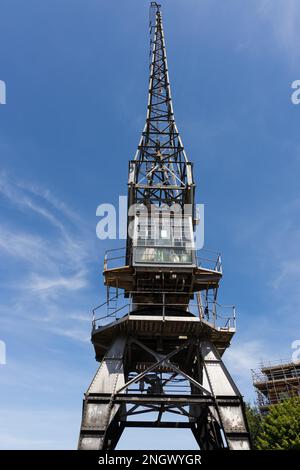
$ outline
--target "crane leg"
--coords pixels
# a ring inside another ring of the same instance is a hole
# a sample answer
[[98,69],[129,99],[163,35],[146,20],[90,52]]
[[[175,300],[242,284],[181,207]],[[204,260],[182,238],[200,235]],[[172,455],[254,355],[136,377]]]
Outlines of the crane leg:
[[[78,445],[78,449],[89,450],[114,449],[123,431],[123,425],[120,419],[120,415],[122,411],[122,405],[113,403],[113,398],[115,390],[125,384],[123,365],[123,359],[126,343],[126,338],[122,337],[118,337],[112,344],[102,361],[85,395],[83,406],[82,421]],[[103,402],[97,398],[97,394],[105,394],[110,398]]]

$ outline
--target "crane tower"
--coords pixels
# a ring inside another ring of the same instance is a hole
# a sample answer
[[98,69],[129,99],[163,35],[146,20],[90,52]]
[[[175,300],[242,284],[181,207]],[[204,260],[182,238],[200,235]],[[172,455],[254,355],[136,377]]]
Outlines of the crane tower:
[[250,449],[250,442],[242,397],[221,358],[235,332],[235,312],[233,307],[226,316],[216,298],[222,274],[221,255],[201,250],[197,252],[195,246],[195,231],[198,222],[195,207],[195,187],[192,164],[188,159],[175,122],[171,93],[160,4],[150,2],[150,78],[146,121],[134,159],[129,162],[128,191],[128,231],[126,247],[120,251],[112,250],[106,253],[104,263],[104,281],[107,288],[107,302],[94,309],[91,340],[95,350],[96,359],[100,365],[84,397],[78,449],[109,450],[115,448],[125,427],[190,428],[200,449]]

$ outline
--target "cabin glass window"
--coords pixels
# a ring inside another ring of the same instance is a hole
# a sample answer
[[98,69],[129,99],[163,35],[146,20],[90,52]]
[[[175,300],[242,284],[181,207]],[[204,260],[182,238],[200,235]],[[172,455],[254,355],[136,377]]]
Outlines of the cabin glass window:
[[191,217],[166,217],[162,216],[154,217],[146,217],[138,216],[136,219],[136,228],[133,242],[134,250],[134,258],[136,263],[141,263],[146,264],[150,263],[165,264],[192,264],[194,247],[193,242],[193,230]]

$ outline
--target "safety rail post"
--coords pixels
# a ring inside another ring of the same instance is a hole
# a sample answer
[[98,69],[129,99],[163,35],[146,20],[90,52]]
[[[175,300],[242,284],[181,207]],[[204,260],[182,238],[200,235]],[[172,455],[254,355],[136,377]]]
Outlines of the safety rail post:
[[222,263],[221,254],[218,255],[219,268],[219,272],[222,273]]
[[95,322],[96,324],[95,319],[95,311],[93,308],[92,315],[92,328],[93,332],[95,328]]
[[201,294],[202,293],[198,292],[196,294],[198,310],[199,314],[199,318],[201,322],[203,319],[203,308]]
[[213,313],[213,324],[215,328],[216,325],[217,316],[216,305],[216,301],[213,301],[213,305],[212,309]]
[[165,321],[165,292],[163,292],[163,321]]
[[233,307],[233,324],[235,330],[236,328],[236,309],[234,305]]

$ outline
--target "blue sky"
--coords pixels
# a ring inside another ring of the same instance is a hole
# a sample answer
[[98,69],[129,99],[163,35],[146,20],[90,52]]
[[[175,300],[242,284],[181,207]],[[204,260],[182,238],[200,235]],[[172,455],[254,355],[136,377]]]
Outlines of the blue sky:
[[[101,274],[104,251],[113,243],[96,240],[96,207],[103,202],[116,203],[120,194],[126,194],[128,160],[133,157],[144,122],[146,110],[148,70],[148,2],[139,0],[118,1],[86,0],[2,0],[0,39],[1,46],[0,77],[7,85],[7,104],[0,106],[0,296],[0,340],[6,342],[8,364],[0,366],[0,448],[75,448],[80,424],[82,397],[96,368],[93,349],[89,341],[91,308],[99,304],[105,295]],[[300,197],[299,190],[300,146],[299,131],[300,107],[291,104],[291,82],[300,78],[299,20],[300,12],[297,0],[164,0],[162,4],[170,75],[176,120],[189,157],[194,163],[198,202],[205,203],[205,248],[221,250],[225,269],[219,300],[224,304],[236,304],[238,314],[238,332],[224,358],[246,398],[253,399],[250,370],[261,360],[291,358],[291,342],[299,338],[298,310],[300,305],[299,222]],[[193,448],[192,435],[185,431],[128,430],[118,448]]]

